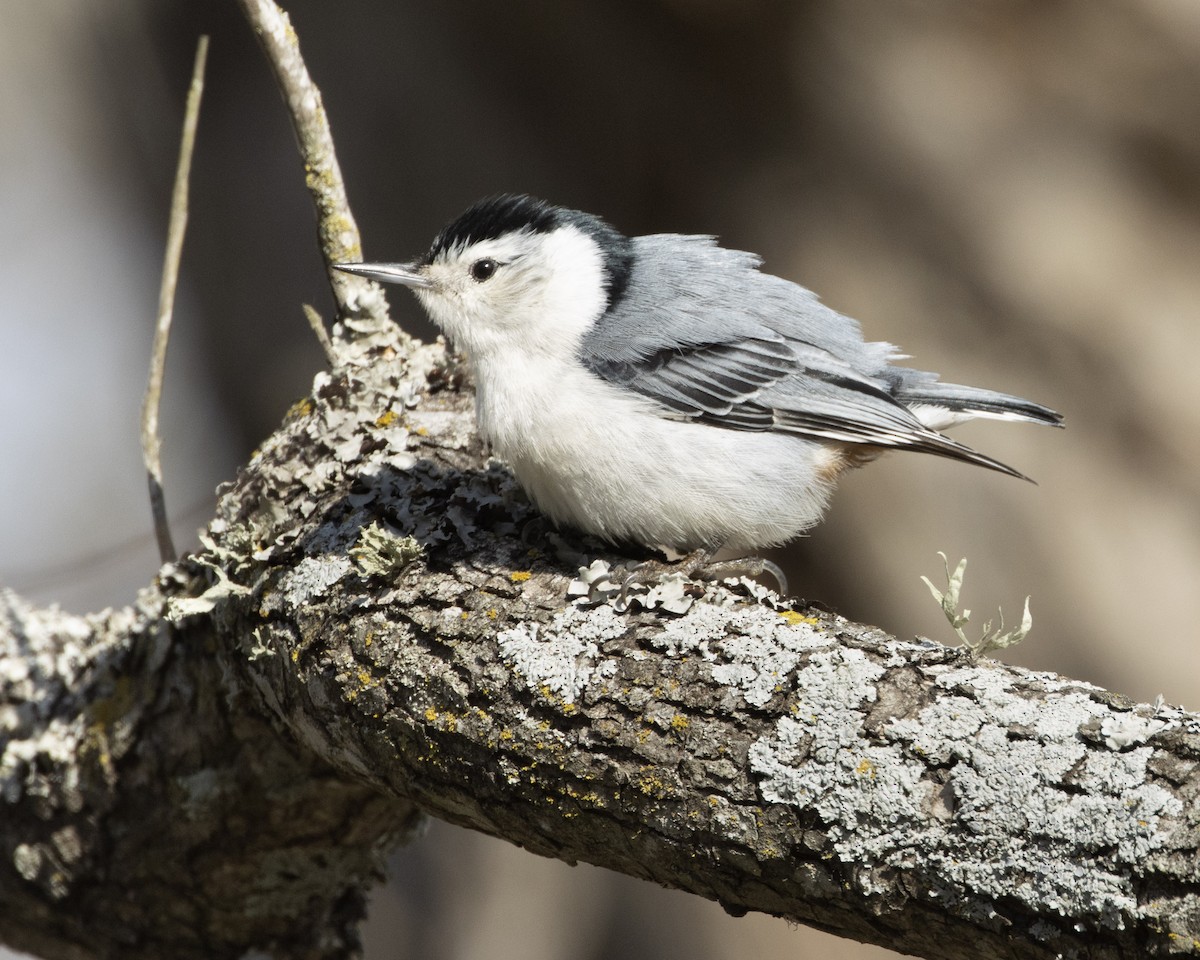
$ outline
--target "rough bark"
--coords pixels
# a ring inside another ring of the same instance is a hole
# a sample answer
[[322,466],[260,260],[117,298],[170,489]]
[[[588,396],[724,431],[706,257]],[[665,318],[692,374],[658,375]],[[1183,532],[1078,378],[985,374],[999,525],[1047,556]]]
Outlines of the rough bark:
[[85,618],[31,609],[11,594],[2,601],[0,678],[0,940],[47,957],[232,957],[254,947],[281,957],[351,957],[364,894],[388,849],[410,836],[422,811],[568,861],[585,860],[717,900],[732,912],[759,910],[926,957],[1142,957],[1196,952],[1200,926],[1197,862],[1200,718],[1163,705],[1138,706],[1088,684],[965,658],[958,650],[904,641],[815,610],[789,610],[731,589],[693,586],[655,609],[573,606],[566,593],[579,564],[602,549],[527,525],[533,514],[506,471],[483,460],[458,366],[438,347],[405,343],[388,323],[355,322],[342,331],[343,366],[317,384],[223,494],[203,552],[164,570],[134,608]]

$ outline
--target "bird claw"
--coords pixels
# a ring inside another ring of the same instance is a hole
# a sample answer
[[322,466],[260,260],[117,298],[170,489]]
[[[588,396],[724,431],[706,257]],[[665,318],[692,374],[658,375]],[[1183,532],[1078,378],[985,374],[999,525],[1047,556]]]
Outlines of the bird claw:
[[780,567],[774,562],[762,557],[744,557],[712,562],[713,550],[702,549],[691,552],[675,562],[648,560],[638,565],[626,578],[621,587],[620,594],[621,601],[627,601],[629,588],[638,585],[647,586],[668,574],[677,573],[689,578],[717,581],[723,579],[743,576],[753,578],[768,574],[775,580],[781,597],[788,594],[788,584],[786,576]]
[[731,577],[745,577],[756,578],[766,574],[775,580],[780,596],[788,595],[788,581],[782,569],[774,562],[762,557],[744,557],[713,563],[705,566],[700,572],[707,579],[719,580]]

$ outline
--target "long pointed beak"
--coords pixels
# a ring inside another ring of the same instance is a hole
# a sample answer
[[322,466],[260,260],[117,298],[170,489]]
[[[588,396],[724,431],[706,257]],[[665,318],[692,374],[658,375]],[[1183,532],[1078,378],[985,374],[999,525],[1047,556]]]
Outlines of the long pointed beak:
[[341,271],[361,276],[385,283],[394,283],[417,288],[429,288],[434,285],[433,281],[413,264],[389,263],[334,263],[333,267]]

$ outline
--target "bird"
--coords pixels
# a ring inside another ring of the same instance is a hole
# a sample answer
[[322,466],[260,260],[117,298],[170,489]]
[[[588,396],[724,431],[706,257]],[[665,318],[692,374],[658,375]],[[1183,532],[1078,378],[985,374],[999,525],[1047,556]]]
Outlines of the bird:
[[941,433],[961,421],[986,418],[1062,426],[1062,415],[1035,402],[987,389],[943,383],[936,374],[894,364],[905,358],[890,343],[865,341],[858,322],[824,305],[812,291],[763,271],[759,255],[721,247],[713,236],[672,234],[626,236],[600,217],[511,192],[480,200],[441,230],[426,253],[411,263],[337,263],[338,270],[411,288],[435,325],[466,358],[475,379],[477,428],[495,455],[507,463],[532,501],[551,521],[615,544],[629,543],[709,558],[719,549],[754,552],[786,543],[820,522],[840,475],[890,450],[937,454],[1027,480],[1022,473]]

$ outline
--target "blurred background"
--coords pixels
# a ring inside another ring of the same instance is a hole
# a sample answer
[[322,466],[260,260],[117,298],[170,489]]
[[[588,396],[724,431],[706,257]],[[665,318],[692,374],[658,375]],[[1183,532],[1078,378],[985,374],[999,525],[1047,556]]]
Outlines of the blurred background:
[[[440,226],[481,195],[515,189],[602,214],[626,233],[703,232],[766,257],[766,269],[802,283],[945,379],[1020,393],[1065,413],[1066,432],[997,423],[970,424],[955,436],[1037,478],[1039,487],[937,458],[896,454],[846,478],[826,522],[784,554],[796,592],[899,635],[953,639],[918,576],[941,577],[937,551],[970,559],[964,595],[978,622],[1033,595],[1034,633],[1004,659],[1093,681],[1139,699],[1200,705],[1200,158],[1200,6],[1192,0],[895,0],[515,0],[511,3],[293,0],[287,7],[324,96],[368,259],[402,259],[421,252]],[[229,478],[324,365],[299,305],[331,311],[291,127],[264,61],[233,1],[49,0],[7,4],[0,39],[0,411],[0,583],[79,612],[129,602],[157,567],[137,439],[182,110],[198,33],[213,36],[194,172],[191,215],[164,400],[165,487],[179,542],[207,521],[216,483]],[[377,893],[367,934],[367,958],[879,958],[892,955],[762,917],[728,918],[716,905],[588,867],[572,868],[436,823],[425,839],[396,854],[391,883]],[[412,331],[429,334],[414,300],[394,293],[394,315]]]

